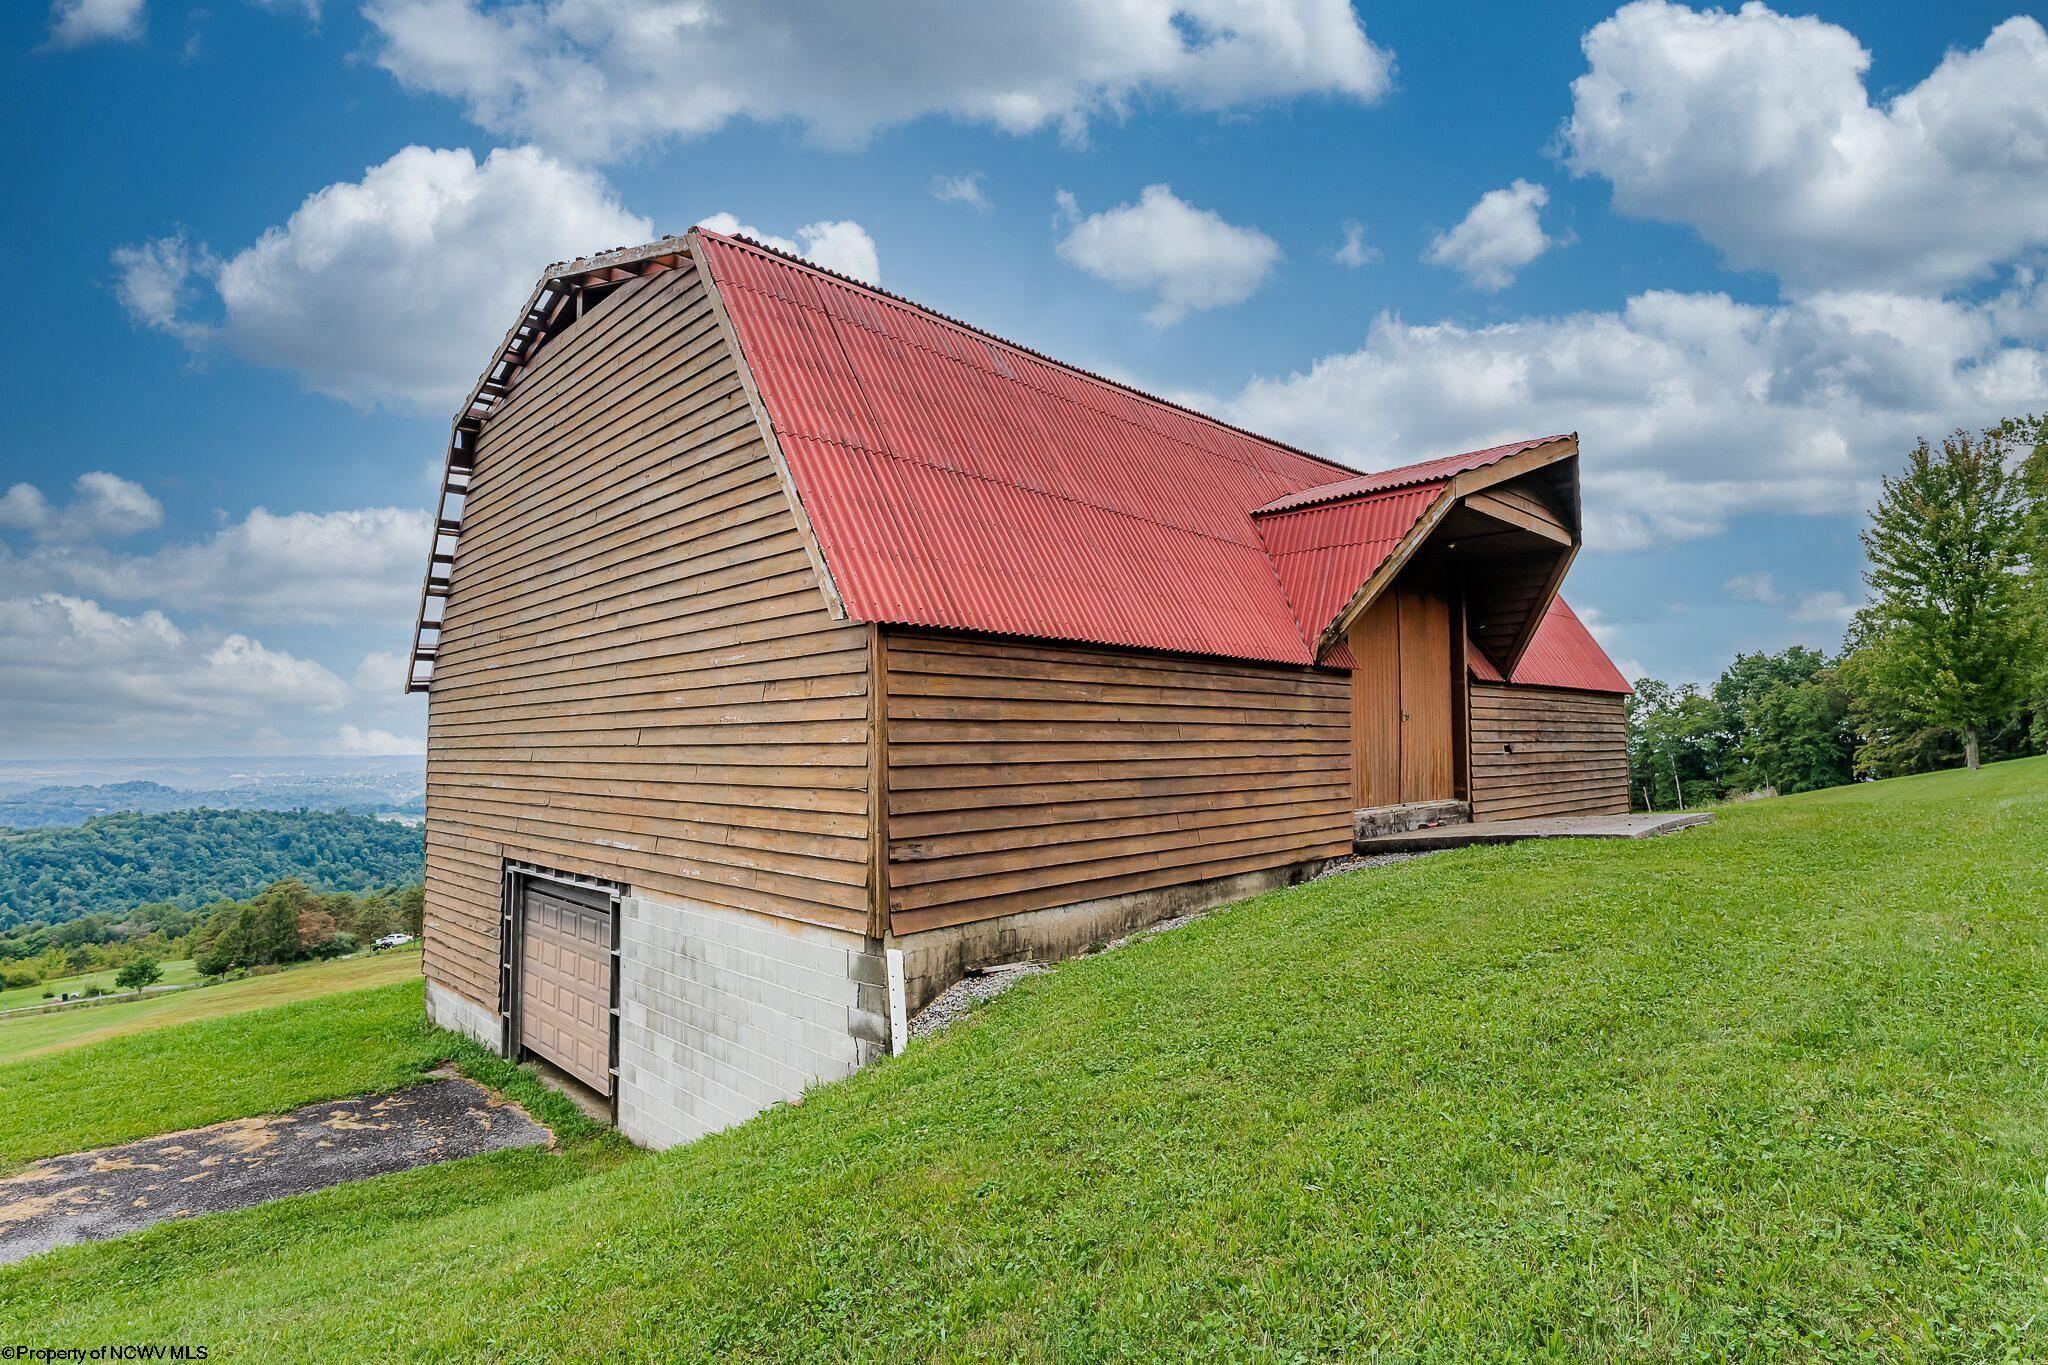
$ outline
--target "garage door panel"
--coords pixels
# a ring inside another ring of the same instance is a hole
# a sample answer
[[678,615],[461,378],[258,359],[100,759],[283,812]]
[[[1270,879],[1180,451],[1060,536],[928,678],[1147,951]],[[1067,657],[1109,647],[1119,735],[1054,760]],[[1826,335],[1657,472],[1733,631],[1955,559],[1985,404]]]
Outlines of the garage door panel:
[[610,1094],[611,929],[608,909],[582,904],[541,883],[529,882],[522,885],[519,980],[520,1044],[602,1093]]

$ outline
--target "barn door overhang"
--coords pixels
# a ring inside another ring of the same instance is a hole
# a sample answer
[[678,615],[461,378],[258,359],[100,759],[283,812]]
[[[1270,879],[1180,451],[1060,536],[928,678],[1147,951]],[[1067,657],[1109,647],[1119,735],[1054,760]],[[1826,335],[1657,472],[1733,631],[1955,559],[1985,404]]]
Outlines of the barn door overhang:
[[1504,676],[1510,676],[1526,650],[1582,542],[1577,439],[1564,438],[1453,479],[1321,634],[1317,654],[1325,655],[1348,640],[1353,628],[1397,581],[1421,569],[1456,584],[1472,640]]

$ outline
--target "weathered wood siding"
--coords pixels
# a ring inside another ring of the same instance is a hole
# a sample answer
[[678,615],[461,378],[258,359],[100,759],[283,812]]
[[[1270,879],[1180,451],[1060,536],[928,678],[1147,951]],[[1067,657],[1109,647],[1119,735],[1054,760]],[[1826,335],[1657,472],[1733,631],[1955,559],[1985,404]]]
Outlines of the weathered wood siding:
[[1471,794],[1474,820],[1503,819],[1582,813],[1626,813],[1629,809],[1624,699],[1613,695],[1474,682],[1470,688]]
[[545,350],[485,426],[466,508],[429,707],[426,970],[429,978],[495,1007],[501,860],[511,858],[626,883],[636,889],[857,930],[867,922],[869,725],[867,629],[833,622],[701,282],[689,268],[624,284]]
[[898,934],[1344,855],[1351,848],[1350,681],[1345,674],[1158,656],[1126,651],[889,631],[885,637],[888,873],[892,924]]

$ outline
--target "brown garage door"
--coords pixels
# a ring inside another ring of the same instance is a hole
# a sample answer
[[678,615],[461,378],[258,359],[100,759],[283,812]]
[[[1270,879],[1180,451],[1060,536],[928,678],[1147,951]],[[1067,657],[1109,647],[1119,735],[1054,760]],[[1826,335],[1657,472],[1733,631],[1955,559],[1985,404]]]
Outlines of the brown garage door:
[[611,929],[609,903],[582,899],[574,889],[528,879],[521,883],[518,1035],[522,1045],[603,1094],[610,1094]]

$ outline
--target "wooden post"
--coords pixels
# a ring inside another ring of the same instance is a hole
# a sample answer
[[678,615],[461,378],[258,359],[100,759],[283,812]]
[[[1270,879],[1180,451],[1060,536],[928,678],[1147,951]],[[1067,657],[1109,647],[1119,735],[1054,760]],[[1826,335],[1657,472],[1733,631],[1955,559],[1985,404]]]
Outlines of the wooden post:
[[868,937],[880,941],[891,939],[889,896],[889,789],[887,725],[887,674],[886,637],[880,624],[869,626],[868,664],[869,722],[868,768],[868,833],[870,848]]

